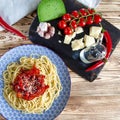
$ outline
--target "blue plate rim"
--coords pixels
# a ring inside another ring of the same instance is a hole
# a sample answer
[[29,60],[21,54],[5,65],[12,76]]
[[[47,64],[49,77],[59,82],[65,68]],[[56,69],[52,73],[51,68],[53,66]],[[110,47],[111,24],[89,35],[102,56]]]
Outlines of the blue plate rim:
[[[36,47],[36,46],[47,50],[53,53],[57,58],[61,60],[64,65],[64,67],[65,67],[67,71],[66,71],[69,76],[69,83],[70,81],[69,85],[70,84],[69,88],[70,86],[69,90],[70,88],[69,93],[69,94],[66,102],[62,110],[62,111],[58,112],[60,113],[53,117],[55,118],[63,111],[68,101],[70,96],[71,88],[71,80],[67,67],[61,57],[52,50],[44,46],[40,45],[28,44],[24,44],[26,45],[21,45],[13,48],[3,54],[0,58],[0,63],[2,58],[3,58],[8,54],[10,53],[8,52],[11,52],[15,50],[17,48],[23,47],[32,46]],[[1,114],[1,111],[0,113],[2,116],[7,119],[3,114]],[[14,109],[13,108],[13,110],[14,110]]]

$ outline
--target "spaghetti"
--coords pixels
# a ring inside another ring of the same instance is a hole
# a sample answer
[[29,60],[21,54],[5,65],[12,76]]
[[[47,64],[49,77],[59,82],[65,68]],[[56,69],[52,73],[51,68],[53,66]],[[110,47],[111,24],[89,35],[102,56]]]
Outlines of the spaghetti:
[[[4,87],[3,92],[4,97],[6,100],[14,109],[19,110],[26,113],[41,113],[49,109],[51,106],[53,102],[59,95],[62,88],[59,77],[58,75],[56,66],[53,64],[47,56],[42,56],[38,58],[28,57],[21,57],[19,61],[20,62],[15,62],[8,65],[7,68],[8,69],[3,72],[4,83]],[[11,83],[15,83],[14,82],[16,78],[20,73],[21,69],[28,70],[29,70],[35,65],[37,69],[39,69],[41,74],[45,76],[44,80],[44,84],[49,86],[49,88],[43,94],[39,96],[34,98],[34,99],[28,101],[28,100],[23,99],[19,97],[17,97],[16,92],[15,92]]]

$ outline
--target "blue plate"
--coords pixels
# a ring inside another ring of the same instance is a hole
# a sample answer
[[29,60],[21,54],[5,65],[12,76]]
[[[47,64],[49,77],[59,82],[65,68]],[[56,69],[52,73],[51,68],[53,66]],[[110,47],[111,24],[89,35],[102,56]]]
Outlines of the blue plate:
[[6,101],[3,96],[3,94],[2,90],[4,86],[4,84],[3,80],[0,80],[0,111],[1,115],[5,117],[6,119],[11,120],[52,120],[58,116],[62,111],[64,108],[65,107],[70,95],[71,83],[71,82],[70,78],[69,73],[66,66],[60,57],[58,56],[52,51],[47,48],[41,46],[35,45],[24,45],[12,49],[3,55],[0,59],[0,78],[2,78],[2,74],[3,72],[6,68],[9,63],[18,61],[22,56],[29,56],[32,54],[36,54],[45,55],[56,65],[60,79],[63,88],[62,91],[60,93],[59,97],[53,102],[52,106],[48,110],[41,114],[26,114],[12,108]]

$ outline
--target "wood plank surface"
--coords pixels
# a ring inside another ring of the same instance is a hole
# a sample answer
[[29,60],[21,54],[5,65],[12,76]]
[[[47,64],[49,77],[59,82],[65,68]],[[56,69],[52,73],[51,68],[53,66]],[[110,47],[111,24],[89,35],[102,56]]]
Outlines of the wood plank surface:
[[[68,102],[65,108],[61,114],[55,119],[58,120],[108,120],[120,120],[120,42],[116,47],[109,60],[106,64],[103,69],[100,73],[97,79],[93,82],[89,82],[85,80],[72,71],[72,70],[68,69],[69,71],[72,83],[71,88],[71,94]],[[102,12],[104,18],[119,29],[120,29],[120,0],[102,0],[98,7],[96,9],[97,11]],[[7,51],[17,46],[25,44],[33,44],[28,40],[23,40],[19,37],[10,33],[11,32],[4,31],[0,32],[0,56],[1,56]],[[28,31],[31,23],[36,15],[36,13],[34,12],[19,21],[15,24],[12,26],[14,27],[22,32],[26,35],[28,35]],[[1,116],[0,116],[0,120],[6,120]]]

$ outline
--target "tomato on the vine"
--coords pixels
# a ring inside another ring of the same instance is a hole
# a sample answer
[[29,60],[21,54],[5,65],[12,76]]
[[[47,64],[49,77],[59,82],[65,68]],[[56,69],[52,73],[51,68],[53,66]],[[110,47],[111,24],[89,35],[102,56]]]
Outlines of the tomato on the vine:
[[71,19],[71,17],[69,13],[67,13],[63,15],[62,19],[66,21],[70,21]]
[[95,13],[95,10],[93,9],[88,9],[88,12],[91,14]]
[[75,29],[75,28],[79,27],[77,26],[83,27],[87,25],[90,25],[94,23],[98,24],[99,23],[102,21],[102,18],[99,13],[98,13],[93,9],[89,8],[87,9],[83,8],[81,9],[72,11],[71,13],[67,13],[62,16],[62,20],[60,21],[59,21],[58,25],[59,29],[63,30],[63,31],[65,35],[69,35],[73,33]]
[[86,24],[85,19],[83,18],[81,18],[78,24],[79,26],[84,27]]
[[60,29],[64,29],[67,25],[65,21],[63,20],[62,20],[58,22],[58,28]]
[[100,15],[96,14],[95,16],[94,14],[94,23],[98,24],[99,23],[103,20],[102,19]]
[[71,24],[72,28],[74,28],[74,30],[77,26],[77,24],[75,20],[72,20],[70,24]]
[[84,16],[86,16],[88,14],[86,10],[87,9],[82,8],[81,10],[80,8],[80,13]]
[[73,29],[69,27],[66,27],[64,30],[64,34],[67,35],[69,35],[73,33]]
[[75,10],[71,13],[75,18],[79,18],[79,14],[77,10]]
[[93,23],[93,18],[90,16],[88,16],[86,22],[87,25],[89,25]]

